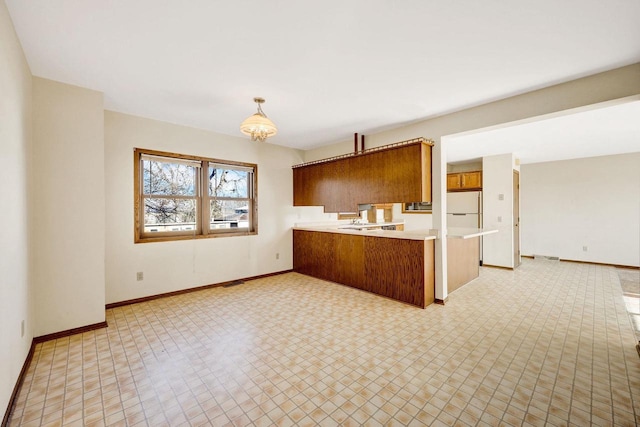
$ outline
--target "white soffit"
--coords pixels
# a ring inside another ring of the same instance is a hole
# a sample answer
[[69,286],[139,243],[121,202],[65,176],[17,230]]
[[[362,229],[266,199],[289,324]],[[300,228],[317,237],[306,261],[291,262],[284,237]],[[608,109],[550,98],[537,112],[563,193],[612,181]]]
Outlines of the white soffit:
[[265,97],[264,111],[278,126],[280,133],[269,142],[304,149],[349,139],[355,131],[364,134],[447,113],[640,61],[640,0],[526,0],[511,2],[494,0],[424,1],[363,0],[310,2],[291,0],[262,1],[256,0],[227,1],[211,0],[5,0],[33,75],[104,92],[107,109],[241,137],[238,124],[255,110],[253,96]]
[[640,101],[635,101],[534,122],[447,139],[447,162],[452,163],[461,163],[487,156],[509,153],[513,153],[524,164],[636,152],[640,152]]

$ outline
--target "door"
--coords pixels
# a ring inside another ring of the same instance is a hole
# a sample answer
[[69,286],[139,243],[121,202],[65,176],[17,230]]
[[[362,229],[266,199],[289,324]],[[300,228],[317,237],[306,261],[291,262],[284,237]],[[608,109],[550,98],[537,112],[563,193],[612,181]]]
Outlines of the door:
[[514,170],[513,173],[513,236],[514,260],[513,264],[514,268],[518,267],[520,264],[520,243],[519,220],[519,173]]

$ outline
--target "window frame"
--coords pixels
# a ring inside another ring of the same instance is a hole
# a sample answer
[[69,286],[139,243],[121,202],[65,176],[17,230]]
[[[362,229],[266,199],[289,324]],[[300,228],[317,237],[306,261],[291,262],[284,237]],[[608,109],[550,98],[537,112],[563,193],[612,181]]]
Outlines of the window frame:
[[[258,235],[258,168],[257,164],[174,153],[140,148],[134,148],[134,243],[160,242],[167,241],[254,235]],[[157,157],[161,160],[166,159],[169,164],[173,159],[176,163],[185,162],[199,163],[196,172],[196,187],[195,196],[167,196],[167,198],[180,199],[194,199],[196,206],[196,223],[193,230],[167,231],[149,233],[144,231],[144,179],[142,163],[144,157]],[[249,171],[247,197],[237,199],[247,201],[249,208],[248,212],[249,216],[248,228],[239,229],[235,228],[219,229],[210,227],[210,213],[211,199],[234,200],[235,198],[219,198],[209,196],[209,165],[228,167],[232,170],[236,168]]]
[[412,203],[402,203],[402,213],[405,214],[432,214],[432,209],[409,209],[409,205],[424,205],[429,204],[433,204],[429,202],[414,202]]

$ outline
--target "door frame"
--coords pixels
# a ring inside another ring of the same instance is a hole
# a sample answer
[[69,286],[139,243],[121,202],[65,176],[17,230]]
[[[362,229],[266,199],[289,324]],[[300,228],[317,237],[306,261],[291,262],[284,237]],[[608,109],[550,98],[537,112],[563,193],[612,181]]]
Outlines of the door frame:
[[521,263],[520,240],[520,229],[519,225],[520,221],[520,208],[519,173],[517,170],[513,170],[513,268],[517,268]]

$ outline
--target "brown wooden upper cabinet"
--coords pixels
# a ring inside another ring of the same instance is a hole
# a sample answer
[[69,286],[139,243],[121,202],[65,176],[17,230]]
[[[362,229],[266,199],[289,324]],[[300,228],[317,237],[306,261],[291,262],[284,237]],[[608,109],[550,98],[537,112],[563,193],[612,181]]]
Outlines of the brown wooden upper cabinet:
[[422,138],[414,140],[373,149],[360,153],[293,167],[293,192],[294,206],[324,206],[325,212],[356,212],[359,204],[366,204],[414,202],[431,202],[431,153],[432,143]]
[[471,191],[482,190],[482,171],[473,171],[469,172],[451,173],[447,174],[447,192],[464,191]]

